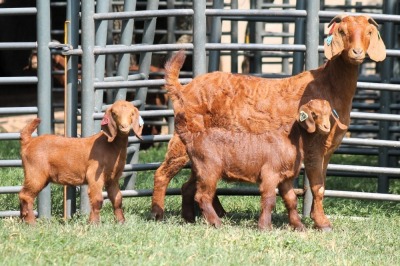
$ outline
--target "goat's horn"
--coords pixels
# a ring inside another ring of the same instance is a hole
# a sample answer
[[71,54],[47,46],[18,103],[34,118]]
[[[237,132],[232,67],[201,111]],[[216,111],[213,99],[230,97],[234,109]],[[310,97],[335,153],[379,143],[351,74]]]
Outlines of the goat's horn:
[[340,23],[344,17],[348,16],[344,14],[339,14],[341,15],[336,15],[330,22],[328,26],[328,29],[334,22],[339,23]]
[[379,25],[378,24],[374,19],[368,16],[366,16],[368,20],[369,23],[372,24],[378,28]]

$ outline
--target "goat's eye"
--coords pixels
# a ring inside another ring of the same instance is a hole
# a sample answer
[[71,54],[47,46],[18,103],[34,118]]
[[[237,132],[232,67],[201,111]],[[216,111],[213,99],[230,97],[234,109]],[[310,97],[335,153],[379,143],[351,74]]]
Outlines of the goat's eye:
[[345,32],[341,29],[340,28],[339,33],[344,36],[345,34]]
[[311,114],[314,120],[318,117],[317,116],[315,112],[311,112]]

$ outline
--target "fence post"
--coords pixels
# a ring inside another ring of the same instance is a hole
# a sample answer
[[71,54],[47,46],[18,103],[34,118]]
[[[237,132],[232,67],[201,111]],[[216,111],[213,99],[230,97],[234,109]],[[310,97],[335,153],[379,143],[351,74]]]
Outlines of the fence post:
[[[42,119],[38,129],[39,135],[51,133],[51,123],[52,121],[51,106],[51,53],[49,48],[49,44],[51,40],[50,29],[51,25],[50,20],[50,0],[44,0],[40,1],[37,1],[37,50],[39,63],[37,72],[38,78],[37,90],[38,92],[38,116]],[[38,211],[39,217],[43,217],[47,218],[51,217],[51,196],[50,183],[39,193],[38,200]]]
[[[65,105],[64,109],[65,113],[65,135],[69,137],[77,137],[77,112],[78,90],[78,86],[77,82],[78,78],[78,60],[77,56],[67,56],[67,65],[66,74],[67,76],[65,94]],[[72,46],[73,49],[77,49],[79,44],[79,3],[74,0],[68,0],[66,16],[68,22],[66,31],[67,43]],[[73,186],[67,186],[65,194],[64,217],[69,219],[76,211],[76,188]]]
[[[81,35],[82,41],[82,114],[82,137],[88,137],[94,133],[94,118],[93,120],[95,98],[94,87],[94,67],[95,63],[94,56],[94,48],[95,42],[94,35],[95,31],[93,15],[94,15],[94,0],[86,0],[81,2],[82,20],[82,32],[85,33]],[[82,185],[80,193],[81,198],[80,209],[81,213],[86,214],[90,213],[90,206],[87,192],[88,192],[87,185]]]
[[207,68],[206,67],[206,61],[207,63],[205,45],[207,41],[206,26],[206,17],[205,13],[206,7],[206,1],[200,0],[194,0],[193,3],[194,14],[193,17],[193,58],[194,65],[193,63],[193,77],[206,73]]
[[[319,0],[310,0],[307,3],[306,11],[307,9],[306,30],[306,55],[305,66],[306,70],[314,69],[318,67],[318,59],[319,21],[318,11],[319,11],[320,4]],[[311,209],[313,198],[311,191],[309,182],[305,173],[304,175],[304,188],[306,191],[303,202],[303,216],[308,217],[310,216]]]

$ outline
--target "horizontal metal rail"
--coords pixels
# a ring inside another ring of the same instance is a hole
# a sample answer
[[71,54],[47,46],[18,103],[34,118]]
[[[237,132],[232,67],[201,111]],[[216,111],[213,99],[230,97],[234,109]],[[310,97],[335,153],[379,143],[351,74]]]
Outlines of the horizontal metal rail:
[[106,20],[121,19],[142,18],[149,19],[155,17],[181,16],[190,16],[194,14],[194,13],[193,9],[170,9],[168,10],[153,10],[137,11],[121,12],[101,13],[97,13],[93,15],[93,19],[96,20]]
[[[156,87],[165,85],[165,80],[163,79],[157,79],[153,80],[147,80],[129,81],[109,82],[103,81],[105,82],[94,82],[94,88],[97,89],[104,89],[121,88],[125,88],[141,87],[145,86],[152,87],[152,86]],[[178,79],[183,83],[187,83],[191,81],[193,79]]]
[[0,107],[0,115],[9,115],[28,114],[37,114],[38,112],[38,108],[36,107]]
[[5,85],[5,84],[9,85],[16,84],[37,84],[38,80],[38,78],[33,76],[31,77],[21,76],[23,77],[0,77],[0,85]]
[[22,15],[35,15],[37,14],[37,10],[36,7],[27,7],[25,8],[0,8],[0,16],[6,16],[11,15],[9,16]]
[[394,121],[400,121],[400,115],[392,114],[371,113],[363,112],[351,112],[350,115],[351,118],[363,119],[370,120],[375,120]]
[[0,42],[0,50],[27,50],[36,49],[37,47],[37,43],[35,42]]

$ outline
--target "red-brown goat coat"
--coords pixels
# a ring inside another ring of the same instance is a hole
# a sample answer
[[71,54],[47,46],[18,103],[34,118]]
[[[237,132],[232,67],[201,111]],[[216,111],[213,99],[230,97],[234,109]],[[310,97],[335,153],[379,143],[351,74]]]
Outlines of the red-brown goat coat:
[[32,139],[31,135],[40,123],[40,119],[36,118],[21,131],[21,155],[25,178],[22,189],[19,194],[21,209],[21,218],[28,223],[34,223],[33,203],[38,193],[50,182],[59,184],[76,186],[88,183],[88,191],[91,207],[89,221],[93,223],[99,222],[99,213],[103,203],[102,188],[105,186],[114,209],[116,220],[121,223],[125,220],[122,209],[122,198],[118,181],[124,168],[126,161],[128,139],[130,128],[139,139],[142,132],[139,111],[131,103],[124,101],[117,101],[107,110],[102,121],[102,131],[90,137],[84,138],[70,138],[53,135],[42,135]]
[[[325,53],[329,61],[318,69],[304,72],[292,77],[281,79],[269,79],[219,72],[214,72],[196,77],[192,82],[184,86],[180,85],[178,80],[179,70],[185,58],[183,51],[178,53],[166,63],[166,88],[172,97],[179,94],[186,106],[185,112],[187,121],[192,121],[189,131],[194,132],[214,127],[236,132],[262,133],[269,130],[275,130],[279,128],[290,128],[295,123],[299,106],[313,99],[326,99],[337,112],[342,122],[347,126],[350,121],[350,113],[352,100],[355,93],[358,74],[358,68],[368,52],[371,59],[377,61],[383,60],[386,55],[385,47],[380,37],[374,20],[366,16],[337,16],[330,22],[332,39],[330,45],[325,44]],[[305,169],[310,182],[310,187],[314,198],[311,215],[317,228],[329,230],[331,226],[329,219],[325,216],[322,203],[327,165],[331,156],[340,143],[345,133],[334,126],[326,139],[312,139],[304,144],[304,159]],[[165,192],[170,180],[189,160],[178,135],[174,134],[169,146],[165,161],[156,172],[154,178],[154,188],[152,204],[152,215],[157,219],[161,219],[163,215]]]
[[[186,184],[186,188],[182,191],[183,203],[183,213],[193,219],[190,212],[186,214],[186,210],[191,208],[186,204],[192,204],[194,196],[207,220],[212,225],[219,226],[221,222],[210,203],[214,197],[217,183],[221,177],[228,180],[260,183],[261,203],[261,215],[259,221],[259,229],[271,229],[271,212],[275,204],[275,190],[278,185],[289,190],[293,190],[293,180],[299,173],[303,156],[303,140],[311,135],[316,135],[320,138],[326,138],[331,128],[331,120],[343,130],[348,128],[332,115],[332,111],[328,102],[324,100],[312,100],[299,108],[298,115],[299,121],[293,125],[291,129],[282,128],[257,134],[251,133],[236,132],[219,128],[208,128],[200,132],[190,132],[188,129],[193,122],[185,120],[185,101],[175,100],[174,109],[176,113],[176,130],[185,145],[192,163],[192,169],[195,174]],[[297,203],[296,198],[284,196],[283,197],[289,213],[289,220],[292,227],[303,231],[304,227],[297,212]],[[299,128],[299,123],[304,129]]]

